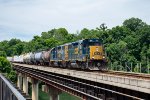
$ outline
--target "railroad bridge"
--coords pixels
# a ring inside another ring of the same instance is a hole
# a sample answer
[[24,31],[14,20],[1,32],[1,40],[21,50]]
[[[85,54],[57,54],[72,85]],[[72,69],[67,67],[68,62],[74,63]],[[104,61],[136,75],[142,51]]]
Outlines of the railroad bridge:
[[127,73],[123,72],[118,72],[110,71],[106,72],[90,71],[82,71],[69,69],[65,69],[52,67],[41,66],[33,65],[21,64],[13,63],[13,68],[17,71],[18,75],[18,81],[17,86],[21,89],[27,94],[28,94],[28,81],[29,79],[31,83],[32,81],[32,100],[38,100],[38,89],[39,81],[41,81],[45,83],[44,87],[43,85],[45,91],[49,91],[51,89],[53,90],[50,94],[52,98],[51,100],[58,100],[59,98],[59,94],[63,91],[67,92],[82,99],[83,100],[150,100],[150,75],[146,74]]

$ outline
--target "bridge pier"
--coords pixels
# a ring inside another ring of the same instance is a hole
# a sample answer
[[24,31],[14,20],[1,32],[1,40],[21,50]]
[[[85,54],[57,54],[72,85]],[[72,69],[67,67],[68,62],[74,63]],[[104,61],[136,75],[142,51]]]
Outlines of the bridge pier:
[[54,87],[48,86],[49,90],[49,92],[50,100],[59,100],[59,96],[62,92],[62,91]]
[[37,80],[33,78],[32,79],[32,100],[38,100],[38,96],[39,88],[39,84],[38,80]]
[[20,73],[18,73],[17,84],[17,86],[20,87],[18,88],[22,90],[22,74]]
[[42,87],[42,91],[48,93],[49,95],[49,99],[52,100],[59,100],[59,96],[62,92],[62,91],[54,87],[47,85],[43,85]]
[[27,95],[28,93],[28,86],[27,75],[25,74],[23,74],[23,90]]

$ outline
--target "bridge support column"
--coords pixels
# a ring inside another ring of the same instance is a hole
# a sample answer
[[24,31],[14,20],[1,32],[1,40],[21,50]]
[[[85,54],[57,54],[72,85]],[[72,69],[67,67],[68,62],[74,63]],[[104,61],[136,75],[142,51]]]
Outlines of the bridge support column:
[[17,86],[20,87],[18,88],[22,90],[22,74],[20,73],[18,73]]
[[28,86],[27,75],[25,73],[23,76],[23,90],[27,95],[28,93]]
[[32,100],[38,100],[38,94],[39,88],[39,84],[38,80],[37,80],[33,78],[32,79]]
[[59,96],[62,92],[62,91],[56,88],[49,86],[48,85],[49,91],[50,100],[59,100]]

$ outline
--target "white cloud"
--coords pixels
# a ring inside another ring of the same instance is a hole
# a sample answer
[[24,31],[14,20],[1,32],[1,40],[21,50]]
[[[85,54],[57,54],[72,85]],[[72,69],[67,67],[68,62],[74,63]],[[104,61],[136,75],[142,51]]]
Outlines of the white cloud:
[[142,0],[144,1],[138,0],[23,0],[11,0],[13,1],[7,0],[0,0],[0,41],[5,39],[16,38],[14,37],[19,38],[25,40],[30,40],[33,36],[34,35],[40,35],[42,31],[47,31],[53,28],[65,27],[66,28],[71,32],[76,32],[76,30],[80,30],[85,27],[89,28],[93,28],[97,27],[102,23],[104,22],[109,28],[113,27],[117,25],[121,25],[124,20],[131,17],[138,17],[140,18],[149,24],[150,22],[149,16],[150,2],[149,0]]

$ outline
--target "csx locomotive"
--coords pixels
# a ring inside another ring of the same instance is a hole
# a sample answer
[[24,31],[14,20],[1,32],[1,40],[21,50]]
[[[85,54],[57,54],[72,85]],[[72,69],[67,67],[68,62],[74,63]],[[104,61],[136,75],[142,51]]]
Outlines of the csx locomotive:
[[[76,68],[94,70],[105,70],[108,68],[106,67],[107,61],[106,56],[105,54],[103,45],[101,40],[97,39],[85,39],[74,42],[68,43],[55,47],[47,51],[36,52],[32,53],[28,53],[20,56],[15,56],[12,58],[12,62],[16,62],[29,64],[44,65],[54,66],[68,68]],[[17,59],[15,58],[17,57]]]

